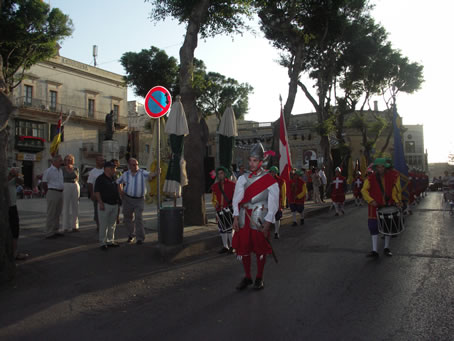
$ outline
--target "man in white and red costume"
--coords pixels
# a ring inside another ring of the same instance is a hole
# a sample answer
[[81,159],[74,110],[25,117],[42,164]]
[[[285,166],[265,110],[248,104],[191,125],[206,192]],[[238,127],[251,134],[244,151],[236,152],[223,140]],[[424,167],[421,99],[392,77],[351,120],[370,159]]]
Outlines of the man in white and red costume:
[[233,198],[234,220],[233,227],[235,232],[233,236],[232,246],[236,251],[237,255],[242,261],[245,273],[245,276],[237,286],[237,290],[243,290],[253,283],[251,275],[251,252],[256,253],[257,267],[257,273],[254,285],[254,289],[259,290],[264,288],[263,273],[267,255],[272,253],[272,249],[269,241],[270,227],[275,221],[275,215],[279,208],[279,187],[277,182],[273,176],[262,168],[265,153],[262,145],[258,143],[251,149],[248,162],[250,171],[239,177],[237,181]]
[[355,205],[358,206],[362,206],[362,197],[361,190],[363,186],[363,181],[362,176],[360,171],[357,171],[352,185],[353,185],[353,193],[355,200]]

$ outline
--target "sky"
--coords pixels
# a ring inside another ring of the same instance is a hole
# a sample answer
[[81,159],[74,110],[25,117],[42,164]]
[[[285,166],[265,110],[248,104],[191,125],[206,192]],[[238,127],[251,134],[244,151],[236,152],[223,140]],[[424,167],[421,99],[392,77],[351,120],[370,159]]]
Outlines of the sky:
[[[437,0],[430,2],[426,0],[375,0],[372,16],[384,26],[395,49],[399,49],[412,62],[418,62],[424,66],[424,83],[419,91],[411,95],[399,94],[396,100],[399,113],[403,118],[403,124],[424,124],[425,147],[428,151],[429,162],[447,162],[449,152],[454,154],[454,121],[451,84],[454,74],[452,66],[452,49],[450,44],[453,28],[450,17],[454,11],[454,2],[450,0]],[[58,7],[73,20],[74,34],[62,42],[61,55],[93,66],[92,46],[98,45],[97,67],[120,74],[126,74],[119,61],[124,52],[135,52],[155,46],[178,59],[179,49],[184,39],[185,27],[172,20],[154,23],[150,20],[151,4],[142,0],[46,0],[53,7]],[[233,37],[220,36],[200,41],[194,56],[204,61],[208,71],[217,72],[237,80],[242,83],[247,82],[254,88],[254,92],[249,98],[249,111],[245,119],[263,122],[273,121],[278,118],[280,108],[279,97],[281,93],[284,103],[288,93],[288,77],[286,69],[278,65],[279,53],[263,36],[256,23],[252,23],[255,32],[247,32]],[[292,113],[297,114],[312,112],[313,108],[300,89]],[[143,103],[143,99],[135,96],[132,89],[128,89],[128,100],[136,100]],[[379,110],[387,109],[382,99],[377,97]]]

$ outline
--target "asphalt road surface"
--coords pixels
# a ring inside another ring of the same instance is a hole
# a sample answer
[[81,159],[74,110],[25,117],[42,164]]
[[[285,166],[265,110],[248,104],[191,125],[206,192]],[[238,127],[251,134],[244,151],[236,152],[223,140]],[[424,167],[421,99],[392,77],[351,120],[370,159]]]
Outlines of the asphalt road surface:
[[372,248],[367,227],[367,208],[348,207],[345,216],[335,218],[332,212],[308,219],[303,227],[284,227],[280,240],[272,241],[280,262],[276,265],[269,256],[265,270],[265,289],[261,291],[247,290],[238,293],[234,288],[243,275],[241,263],[232,255],[206,255],[190,262],[175,264],[163,264],[146,254],[147,250],[124,246],[107,254],[82,249],[21,266],[16,284],[0,288],[0,340],[282,340],[454,340],[454,251],[454,218],[444,211],[440,193],[429,193],[407,220],[405,232],[391,241],[392,258],[386,257],[382,254],[383,240],[379,240],[380,258],[375,260],[364,257]]

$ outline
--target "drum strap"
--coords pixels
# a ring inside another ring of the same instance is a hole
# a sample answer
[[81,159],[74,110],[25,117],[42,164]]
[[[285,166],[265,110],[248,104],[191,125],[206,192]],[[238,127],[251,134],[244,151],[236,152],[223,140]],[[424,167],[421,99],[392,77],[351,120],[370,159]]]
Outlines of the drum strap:
[[390,199],[387,195],[384,189],[383,185],[381,181],[381,176],[380,176],[376,173],[375,175],[381,191],[384,197],[385,201],[385,206],[387,206],[390,200]]

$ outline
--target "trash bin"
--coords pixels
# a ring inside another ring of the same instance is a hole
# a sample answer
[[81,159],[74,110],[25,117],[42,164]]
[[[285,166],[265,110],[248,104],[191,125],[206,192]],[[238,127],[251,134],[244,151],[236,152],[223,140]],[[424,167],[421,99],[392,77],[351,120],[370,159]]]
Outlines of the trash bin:
[[174,245],[181,244],[183,240],[183,228],[184,224],[183,213],[184,207],[164,207],[160,209],[160,228],[158,232],[158,241],[163,244],[168,245]]

